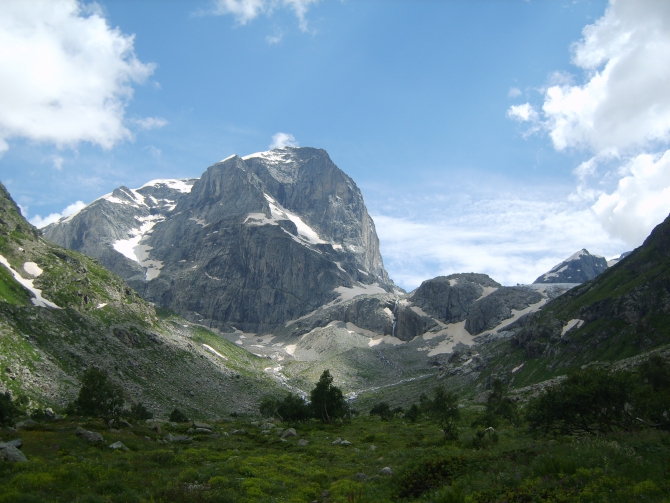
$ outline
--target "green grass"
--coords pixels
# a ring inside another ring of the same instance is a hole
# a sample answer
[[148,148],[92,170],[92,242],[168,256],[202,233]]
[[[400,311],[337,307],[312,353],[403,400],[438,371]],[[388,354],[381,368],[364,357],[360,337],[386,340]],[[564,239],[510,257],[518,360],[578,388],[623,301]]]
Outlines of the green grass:
[[0,300],[13,305],[30,305],[31,293],[15,280],[11,272],[5,266],[0,266]]
[[[0,462],[0,502],[41,501],[68,502],[174,502],[178,501],[257,502],[396,502],[401,501],[519,502],[546,501],[623,502],[666,501],[670,486],[670,434],[654,431],[586,438],[532,436],[525,428],[500,427],[498,441],[473,442],[477,432],[468,426],[474,416],[472,411],[464,410],[459,440],[445,442],[435,424],[424,419],[412,425],[398,418],[387,421],[361,416],[343,425],[324,425],[313,422],[294,425],[299,435],[284,442],[274,433],[267,435],[247,422],[215,423],[216,432],[246,428],[248,435],[213,438],[207,435],[195,436],[190,444],[163,444],[156,441],[167,433],[184,434],[189,425],[164,426],[160,435],[143,425],[112,434],[96,421],[84,422],[84,427],[102,432],[107,444],[93,447],[73,435],[77,423],[65,421],[19,431],[29,463],[14,465]],[[106,445],[119,440],[131,449],[126,453],[112,451]],[[350,447],[332,446],[337,437],[351,441]],[[395,472],[393,476],[380,475],[380,470],[388,465]],[[308,440],[308,446],[298,446],[298,439]],[[15,435],[2,431],[5,440]]]

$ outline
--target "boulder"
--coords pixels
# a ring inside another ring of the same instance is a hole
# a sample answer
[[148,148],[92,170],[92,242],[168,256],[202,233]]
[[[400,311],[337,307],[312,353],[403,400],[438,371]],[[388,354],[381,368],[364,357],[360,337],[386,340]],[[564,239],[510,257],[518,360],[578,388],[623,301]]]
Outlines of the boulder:
[[288,428],[282,433],[281,438],[285,438],[297,436],[297,433],[295,429],[293,428]]
[[213,428],[212,426],[206,423],[205,423],[194,421],[192,425],[196,430],[197,432],[197,429],[207,429],[211,431]]
[[342,443],[342,439],[338,437],[337,439],[332,442],[331,441],[331,445],[340,445]]
[[340,442],[340,445],[346,447],[352,444],[351,443],[351,442],[344,440]]
[[246,430],[242,429],[236,429],[238,430],[234,430],[229,434],[234,435],[246,435]]
[[212,434],[212,430],[210,429],[198,427],[197,426],[194,430],[195,433],[206,434]]
[[387,467],[382,468],[380,472],[383,475],[393,476],[393,472],[391,468],[387,466]]
[[126,452],[129,450],[127,446],[124,445],[120,440],[109,445],[109,449],[110,448],[114,450],[120,450]]
[[23,446],[23,443],[21,438],[17,438],[6,442],[0,442],[0,449],[2,449],[11,446],[16,448],[19,449]]
[[89,431],[79,426],[75,429],[74,434],[80,438],[90,443],[100,443],[104,442],[104,439],[100,433]]
[[17,448],[13,446],[9,445],[3,448],[0,448],[0,460],[4,461],[13,462],[26,462],[28,461],[25,455]]
[[309,443],[309,441],[305,439],[302,439],[298,440],[298,445],[301,446],[307,446]]

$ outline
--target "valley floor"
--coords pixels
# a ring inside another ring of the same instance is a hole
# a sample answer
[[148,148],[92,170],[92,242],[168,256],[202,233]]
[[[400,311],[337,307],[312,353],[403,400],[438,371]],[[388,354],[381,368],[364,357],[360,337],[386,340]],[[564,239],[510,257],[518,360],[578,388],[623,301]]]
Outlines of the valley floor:
[[[463,502],[657,502],[670,501],[670,434],[656,431],[583,438],[534,436],[524,428],[500,427],[497,440],[468,426],[474,414],[465,412],[459,431],[459,439],[445,442],[439,429],[428,420],[410,423],[398,418],[382,421],[375,417],[357,417],[347,424],[325,425],[314,422],[296,424],[297,436],[285,438],[242,419],[214,424],[214,434],[193,435],[190,443],[162,443],[167,434],[184,435],[191,424],[163,425],[160,435],[146,424],[111,433],[98,421],[40,423],[16,432],[0,429],[4,442],[20,436],[28,463],[0,462],[0,502],[359,502],[393,502],[404,501]],[[104,435],[104,444],[90,445],[73,434],[78,425]],[[125,452],[108,448],[118,440],[130,449]],[[333,444],[336,439],[347,440],[351,445]],[[243,428],[245,434],[231,434]]]

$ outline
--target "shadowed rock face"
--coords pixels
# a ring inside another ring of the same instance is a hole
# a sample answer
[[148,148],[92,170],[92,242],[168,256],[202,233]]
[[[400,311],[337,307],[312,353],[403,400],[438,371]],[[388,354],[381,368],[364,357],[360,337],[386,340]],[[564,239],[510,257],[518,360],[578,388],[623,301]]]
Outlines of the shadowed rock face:
[[[58,243],[98,258],[103,264],[123,277],[145,298],[201,323],[224,330],[235,328],[251,331],[270,330],[289,320],[297,318],[337,298],[336,288],[376,284],[387,290],[394,288],[383,266],[374,225],[365,207],[362,196],[355,183],[332,162],[325,151],[311,148],[284,148],[245,157],[233,156],[208,168],[199,180],[173,181],[165,187],[142,188],[135,191],[122,187],[112,194],[93,203],[73,217],[45,229],[45,235]],[[169,189],[174,186],[173,193],[148,193]]]
[[484,294],[484,288],[498,288],[502,286],[485,274],[469,273],[463,273],[446,276],[440,276],[423,282],[410,298],[413,303],[422,308],[425,312],[446,323],[456,323],[465,319],[471,306]]
[[603,257],[590,254],[587,250],[583,249],[574,254],[566,260],[555,266],[551,270],[537,278],[533,284],[552,283],[582,283],[594,278],[606,270],[608,266],[607,260]]

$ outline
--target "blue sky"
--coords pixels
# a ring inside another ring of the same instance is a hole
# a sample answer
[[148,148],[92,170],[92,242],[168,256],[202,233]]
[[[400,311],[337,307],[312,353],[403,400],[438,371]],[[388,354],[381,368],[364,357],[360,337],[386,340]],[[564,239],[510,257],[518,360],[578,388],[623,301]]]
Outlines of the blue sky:
[[55,0],[43,2],[6,2],[0,8],[0,45],[14,49],[0,58],[0,178],[34,224],[68,212],[122,185],[137,187],[154,178],[197,177],[211,164],[228,156],[267,150],[279,132],[296,145],[326,148],[334,162],[356,181],[376,222],[386,266],[395,282],[408,289],[435,275],[470,271],[483,272],[506,284],[528,283],[579,248],[610,257],[637,246],[670,210],[670,118],[670,67],[653,63],[670,55],[670,14],[664,2],[650,0],[586,1],[523,1],[222,0],[193,2],[109,1],[94,4]]

